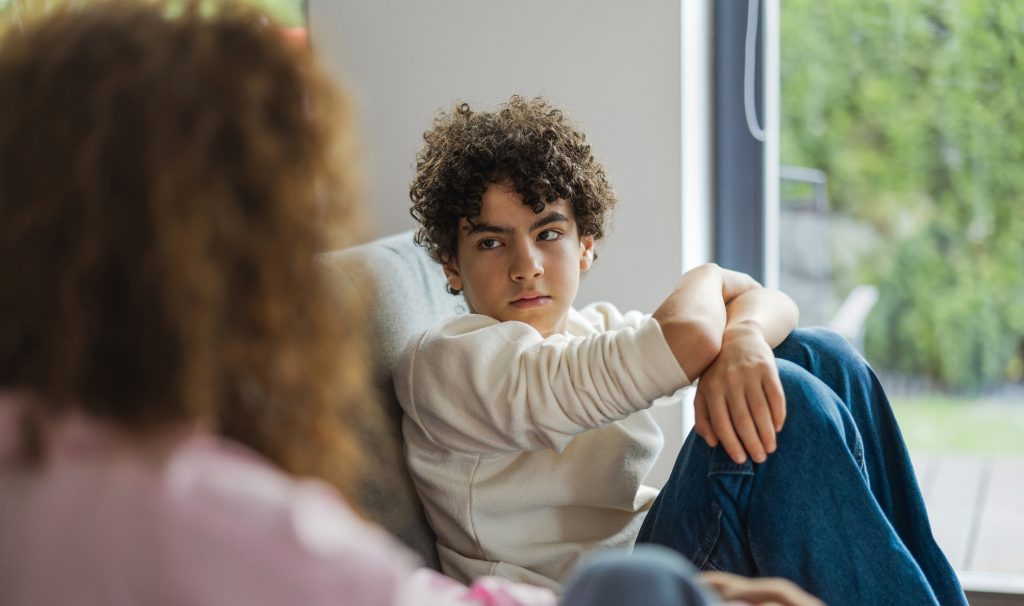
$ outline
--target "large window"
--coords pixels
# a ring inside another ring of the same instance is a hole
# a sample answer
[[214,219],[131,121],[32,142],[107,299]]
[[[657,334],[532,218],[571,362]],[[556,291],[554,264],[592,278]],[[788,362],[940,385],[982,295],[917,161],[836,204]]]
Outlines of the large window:
[[864,353],[888,392],[911,453],[936,539],[957,571],[973,604],[1019,603],[1024,592],[1024,538],[1022,478],[1024,474],[1024,208],[1024,115],[1019,111],[1024,90],[1024,4],[962,0],[748,0],[744,2],[714,1],[714,136],[715,260],[758,276],[789,293],[800,304],[802,324],[826,324],[844,335]]
[[858,345],[883,382],[912,454],[936,538],[976,601],[988,594],[1019,600],[978,603],[1018,603],[1024,591],[1024,525],[1020,518],[1024,495],[1019,489],[1024,472],[1024,176],[1024,115],[1020,110],[1024,81],[1024,3],[962,0],[787,0],[779,3],[780,144],[780,285],[800,303],[804,322],[830,324]]
[[1024,4],[1018,2],[837,0],[788,0],[780,3],[781,147],[781,286],[799,300],[806,322],[835,324],[860,346],[890,391],[912,449],[1024,454],[1024,170],[1024,115],[1020,111],[1024,79]]

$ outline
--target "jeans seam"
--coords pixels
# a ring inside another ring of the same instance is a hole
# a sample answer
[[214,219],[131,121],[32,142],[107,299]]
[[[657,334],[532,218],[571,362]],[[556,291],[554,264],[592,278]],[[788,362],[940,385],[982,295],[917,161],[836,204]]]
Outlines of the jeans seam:
[[758,552],[755,548],[755,543],[750,536],[749,527],[748,525],[746,534],[747,543],[755,568],[755,575],[760,574],[760,572],[763,568]]
[[712,531],[706,535],[694,559],[696,564],[699,569],[705,569],[708,564],[714,549],[717,544],[721,534],[721,524],[722,508],[715,502],[711,501],[712,516],[711,525]]

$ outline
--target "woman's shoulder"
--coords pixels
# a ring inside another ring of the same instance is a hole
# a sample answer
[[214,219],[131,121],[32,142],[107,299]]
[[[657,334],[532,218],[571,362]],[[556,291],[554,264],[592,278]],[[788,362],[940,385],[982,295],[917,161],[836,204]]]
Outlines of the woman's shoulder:
[[[369,596],[390,592],[414,569],[415,560],[383,531],[360,518],[333,487],[319,480],[292,478],[242,446],[214,436],[195,436],[169,458],[163,477],[173,509],[169,514],[168,527],[199,538],[221,556],[242,561],[236,568],[239,583],[246,578],[274,578],[311,599],[326,586],[364,596],[349,603],[373,603]],[[222,563],[217,565],[218,575],[226,574]]]
[[334,487],[319,479],[294,477],[272,465],[261,456],[242,445],[210,433],[196,433],[183,441],[168,458],[161,472],[161,487],[176,517],[194,518],[225,536],[244,542],[262,535],[283,551],[294,550],[293,556],[306,552],[310,555],[381,555],[409,565],[413,559],[394,543],[386,533],[365,521],[351,509],[343,497]]
[[[50,595],[55,589],[35,572],[56,569],[78,571],[62,581],[61,597],[110,577],[110,583],[122,584],[135,603],[146,603],[145,595],[161,597],[156,603],[227,603],[388,604],[415,567],[415,559],[384,532],[360,518],[333,487],[319,480],[293,478],[247,448],[201,428],[174,428],[139,440],[104,421],[73,415],[54,424],[41,465],[9,467],[0,475],[0,508],[8,514],[0,523],[10,541],[0,547],[0,561],[5,551],[31,553],[33,561],[21,559],[24,595]],[[110,546],[108,558],[82,558],[99,545]]]

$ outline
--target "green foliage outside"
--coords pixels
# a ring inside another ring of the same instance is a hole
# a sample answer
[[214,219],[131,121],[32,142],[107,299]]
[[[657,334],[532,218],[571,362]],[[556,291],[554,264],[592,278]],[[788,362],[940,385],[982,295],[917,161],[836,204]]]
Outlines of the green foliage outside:
[[[877,244],[852,267],[847,281],[877,284],[881,296],[868,321],[865,343],[867,357],[878,367],[932,377],[949,387],[970,390],[1005,381],[1020,381],[1024,375],[1024,54],[1024,3],[958,0],[786,0],[781,3],[782,163],[822,169],[828,176],[832,211],[870,224],[879,235]],[[833,247],[856,247],[854,242],[834,242]]]
[[246,0],[246,3],[259,7],[272,17],[279,23],[284,26],[300,27],[305,26],[305,19],[303,13],[303,4],[302,0]]
[[[304,26],[305,22],[303,11],[303,0],[239,0],[244,4],[250,4],[263,10],[272,18],[283,26]],[[0,22],[16,17],[18,13],[24,13],[33,14],[37,11],[46,9],[59,4],[63,5],[69,2],[80,4],[86,4],[90,0],[0,0]],[[209,2],[216,2],[219,0],[205,0]],[[168,3],[173,5],[173,1]]]

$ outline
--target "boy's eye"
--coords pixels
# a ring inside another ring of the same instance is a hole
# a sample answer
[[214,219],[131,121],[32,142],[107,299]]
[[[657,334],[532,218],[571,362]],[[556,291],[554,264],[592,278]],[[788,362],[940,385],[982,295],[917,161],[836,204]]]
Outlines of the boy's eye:
[[497,240],[492,238],[489,238],[478,241],[478,247],[482,249],[490,249],[497,248],[501,243]]
[[538,239],[542,241],[553,241],[559,239],[561,233],[555,230],[544,230],[538,235]]

